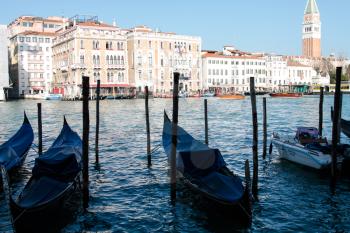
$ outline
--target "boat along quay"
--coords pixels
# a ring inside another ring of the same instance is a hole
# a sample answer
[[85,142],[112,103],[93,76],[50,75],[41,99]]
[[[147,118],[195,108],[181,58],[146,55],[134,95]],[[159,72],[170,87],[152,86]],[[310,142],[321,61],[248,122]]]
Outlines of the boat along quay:
[[[259,132],[258,153],[259,161],[258,200],[252,204],[252,218],[250,224],[244,224],[233,216],[221,216],[218,210],[211,209],[199,195],[179,180],[177,184],[177,196],[175,206],[170,201],[169,169],[168,160],[162,144],[162,135],[165,109],[171,119],[172,113],[172,99],[153,98],[149,100],[149,115],[152,156],[152,167],[147,165],[147,141],[145,117],[145,101],[140,99],[110,100],[106,99],[99,102],[99,164],[95,163],[94,153],[95,133],[95,101],[89,101],[90,113],[89,188],[90,196],[89,207],[84,211],[78,181],[76,185],[78,192],[69,193],[63,213],[58,213],[53,225],[37,232],[192,232],[232,232],[236,231],[269,232],[350,232],[350,176],[344,167],[338,176],[335,194],[330,189],[330,169],[318,170],[282,159],[275,147],[263,160],[262,155],[263,96],[257,96],[258,127]],[[245,177],[245,160],[249,159],[252,173],[252,147],[253,133],[250,97],[239,100],[227,100],[213,97],[208,99],[208,129],[209,147],[219,149],[227,168],[244,181]],[[24,109],[33,128],[34,134],[34,143],[22,166],[9,174],[11,196],[15,202],[31,177],[35,161],[38,156],[38,131],[37,104],[40,100],[20,100],[0,103],[0,145],[6,141],[18,131],[22,124]],[[267,120],[268,146],[273,132],[278,132],[294,137],[298,127],[318,127],[319,96],[304,96],[299,98],[267,98]],[[42,134],[43,156],[61,132],[64,116],[72,130],[82,138],[83,132],[81,101],[42,101]],[[205,138],[204,105],[204,98],[180,98],[179,103],[179,115],[178,124],[196,140],[204,142]],[[334,98],[328,95],[324,97],[323,137],[331,142],[332,135],[331,108]],[[9,222],[7,205],[0,198],[0,233]],[[343,95],[342,118],[350,120],[350,95]],[[341,133],[341,143],[350,144],[348,137]],[[16,214],[15,225],[20,222]],[[30,232],[19,228],[18,232]]]

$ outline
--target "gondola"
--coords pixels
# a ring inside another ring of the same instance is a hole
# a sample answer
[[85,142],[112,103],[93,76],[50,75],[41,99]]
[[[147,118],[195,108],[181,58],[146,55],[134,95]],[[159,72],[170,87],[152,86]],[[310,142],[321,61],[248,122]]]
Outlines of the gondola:
[[22,126],[20,128],[10,139],[0,146],[0,165],[3,165],[8,172],[22,165],[31,146],[34,138],[34,135],[32,127],[25,113],[24,114],[24,118]]
[[72,130],[64,118],[64,125],[59,135],[47,152],[35,159],[35,164],[32,172],[32,176],[16,200],[11,197],[11,209],[15,220],[16,218],[16,228],[22,229],[26,231],[47,226],[47,224],[54,224],[61,218],[55,217],[62,213],[63,207],[66,201],[74,192],[78,186],[82,167],[81,161],[82,149],[82,142],[77,133]]
[[[176,151],[177,175],[187,186],[201,197],[203,197],[210,207],[227,218],[227,216],[242,220],[250,220],[251,212],[249,203],[251,196],[248,187],[245,186],[240,178],[228,169],[224,160],[219,150],[210,148],[205,144],[195,139],[183,129],[177,125],[177,146]],[[163,147],[169,159],[171,154],[172,123],[164,111],[164,122],[162,138]]]

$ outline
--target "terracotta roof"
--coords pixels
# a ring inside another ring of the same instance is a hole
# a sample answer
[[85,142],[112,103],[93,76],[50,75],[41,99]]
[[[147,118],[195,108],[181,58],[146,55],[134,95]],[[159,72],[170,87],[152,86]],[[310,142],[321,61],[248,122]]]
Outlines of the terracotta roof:
[[103,23],[97,22],[80,22],[76,24],[80,26],[96,27],[101,27],[114,28],[118,28],[115,26]]
[[232,56],[224,55],[216,53],[205,53],[207,54],[203,54],[202,57],[207,58],[207,57],[220,58],[239,59],[258,59],[263,60],[263,58],[259,56]]
[[58,34],[50,32],[46,32],[30,31],[25,31],[17,34],[20,35],[35,35],[50,36],[55,36]]
[[288,60],[287,62],[287,66],[302,67],[309,67],[311,66],[304,65],[296,61]]
[[56,19],[39,17],[35,16],[23,16],[18,18],[14,21],[19,20],[26,20],[37,21],[52,22],[57,22],[62,23],[63,18],[62,20]]

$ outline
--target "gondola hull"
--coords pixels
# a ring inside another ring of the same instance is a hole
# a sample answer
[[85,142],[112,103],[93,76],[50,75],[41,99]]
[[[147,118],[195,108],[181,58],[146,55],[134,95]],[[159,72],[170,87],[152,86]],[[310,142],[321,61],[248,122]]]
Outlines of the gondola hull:
[[[177,172],[178,176],[184,183],[188,187],[196,193],[207,202],[209,206],[216,210],[218,214],[227,215],[231,218],[238,218],[244,220],[250,220],[251,216],[250,207],[250,195],[240,178],[232,173],[226,166],[219,150],[210,148],[206,145],[196,140],[180,127],[178,126],[177,165]],[[163,146],[168,158],[171,153],[170,146],[170,137],[172,124],[166,114],[164,116],[163,141]]]
[[7,141],[0,146],[0,164],[5,166],[6,171],[11,172],[22,165],[26,157],[34,139],[34,135],[33,130],[29,121],[25,113],[23,123],[19,130]]
[[42,205],[31,208],[23,208],[16,203],[15,201],[11,200],[11,209],[14,219],[17,219],[15,226],[17,231],[22,232],[43,232],[48,230],[52,230],[53,227],[59,227],[60,223],[65,216],[65,211],[67,207],[65,205],[68,199],[74,194],[77,189],[77,182],[71,182],[62,193],[50,201]]
[[64,215],[60,215],[64,210],[65,203],[72,195],[76,189],[81,175],[81,164],[82,142],[78,134],[71,130],[71,129],[65,120],[60,134],[48,151],[36,158],[34,167],[32,171],[32,176],[16,200],[11,197],[11,207],[16,224],[16,228],[20,230],[36,232],[46,232],[46,225],[50,229],[58,225],[64,217]]

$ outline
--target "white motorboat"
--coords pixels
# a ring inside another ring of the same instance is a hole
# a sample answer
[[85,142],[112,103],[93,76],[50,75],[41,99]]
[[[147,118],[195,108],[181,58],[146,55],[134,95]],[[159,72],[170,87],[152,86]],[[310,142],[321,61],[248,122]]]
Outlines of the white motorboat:
[[[331,156],[331,148],[328,144],[326,138],[319,137],[318,131],[316,128],[308,127],[298,127],[295,138],[282,137],[279,134],[274,132],[271,139],[271,144],[276,147],[281,157],[282,158],[290,161],[296,163],[319,170],[320,169],[326,168],[332,163]],[[270,148],[271,153],[272,148]]]

